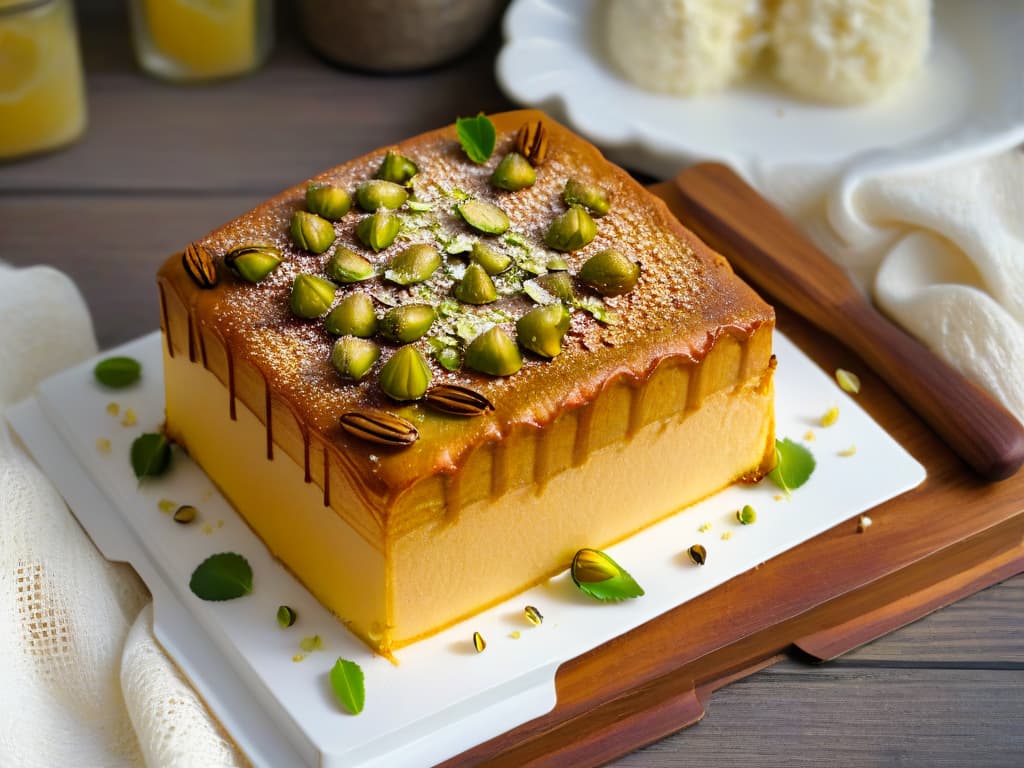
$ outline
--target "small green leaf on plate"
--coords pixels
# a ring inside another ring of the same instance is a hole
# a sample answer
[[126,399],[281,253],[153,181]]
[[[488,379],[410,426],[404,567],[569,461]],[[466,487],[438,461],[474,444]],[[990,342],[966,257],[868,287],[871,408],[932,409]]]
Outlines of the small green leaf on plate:
[[776,466],[769,474],[769,478],[782,490],[787,494],[805,484],[813,472],[816,466],[816,461],[808,449],[786,437],[783,441],[776,440]]
[[210,556],[195,569],[191,577],[189,585],[192,592],[201,599],[209,601],[224,601],[241,597],[251,592],[253,587],[253,573],[248,561],[241,555],[231,552],[225,552]]
[[332,689],[341,704],[353,715],[359,714],[363,710],[365,701],[365,687],[364,674],[358,664],[339,657],[330,672],[329,677]]
[[146,433],[133,440],[130,455],[131,463],[136,477],[140,480],[145,477],[158,476],[164,473],[170,464],[171,454],[169,441],[163,433]]
[[140,377],[142,368],[141,363],[130,357],[117,356],[104,359],[97,363],[94,369],[94,376],[103,385],[112,388],[123,388],[134,384]]
[[574,582],[580,590],[598,600],[605,601],[618,601],[644,595],[644,591],[634,579],[611,558],[606,554],[598,550],[584,548],[578,551],[573,559],[570,571]]
[[478,164],[485,163],[493,153],[496,140],[496,133],[493,123],[481,112],[477,117],[460,118],[456,119],[456,130],[459,141],[466,155],[474,162]]

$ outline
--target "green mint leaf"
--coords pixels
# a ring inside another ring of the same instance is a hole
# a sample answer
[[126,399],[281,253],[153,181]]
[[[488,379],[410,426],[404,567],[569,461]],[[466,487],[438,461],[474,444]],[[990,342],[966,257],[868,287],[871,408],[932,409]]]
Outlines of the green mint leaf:
[[253,587],[253,573],[248,561],[241,555],[229,551],[213,555],[202,562],[193,572],[189,585],[192,592],[201,599],[208,601],[224,601],[241,597],[251,592]]
[[363,710],[365,702],[365,683],[364,674],[360,666],[356,663],[339,657],[330,672],[329,677],[332,690],[339,701],[351,714],[356,715]]
[[776,467],[767,475],[776,485],[788,495],[794,490],[806,483],[816,467],[816,461],[808,449],[786,437],[783,441],[776,440]]
[[117,356],[103,359],[95,365],[94,372],[95,378],[106,387],[115,388],[123,388],[134,384],[140,377],[142,368],[141,363],[130,357]]
[[468,158],[478,164],[483,164],[489,159],[494,150],[496,139],[496,133],[493,123],[481,112],[478,116],[467,118],[458,118],[456,122],[456,132],[460,143]]
[[600,601],[619,601],[645,595],[644,591],[631,575],[605,553],[595,549],[581,549],[575,554],[570,571],[573,580],[577,587],[586,594]]
[[171,458],[170,444],[166,437],[163,433],[145,433],[134,440],[131,447],[130,456],[131,464],[136,477],[140,481],[145,477],[158,476],[164,473],[169,466]]

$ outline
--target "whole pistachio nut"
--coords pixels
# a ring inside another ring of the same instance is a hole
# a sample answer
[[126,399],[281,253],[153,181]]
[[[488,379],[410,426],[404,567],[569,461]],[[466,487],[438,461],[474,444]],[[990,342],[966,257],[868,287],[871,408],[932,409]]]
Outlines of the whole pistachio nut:
[[428,389],[432,379],[432,375],[428,364],[420,352],[414,346],[403,346],[398,349],[382,367],[379,376],[379,384],[382,391],[389,397],[398,401],[416,400],[422,397]]
[[496,168],[490,179],[491,184],[500,189],[514,192],[532,186],[536,181],[536,173],[532,165],[519,152],[510,152],[502,160]]
[[300,318],[309,319],[321,317],[329,311],[335,295],[336,285],[325,279],[314,275],[302,273],[296,276],[294,280],[290,296],[290,306],[293,314]]
[[472,199],[464,202],[455,208],[469,226],[486,234],[502,234],[510,228],[510,222],[504,211],[497,206],[485,201]]
[[566,204],[571,206],[576,205],[582,206],[589,210],[594,216],[601,217],[607,214],[610,209],[610,203],[608,193],[602,188],[595,185],[586,184],[570,177],[566,183],[563,193],[563,198]]
[[358,224],[356,230],[356,235],[362,243],[376,252],[383,250],[392,244],[400,229],[400,222],[397,216],[385,210],[380,210],[362,219]]
[[290,232],[294,243],[301,248],[315,254],[323,253],[333,244],[335,237],[334,227],[329,221],[313,213],[306,211],[296,211],[291,219]]
[[471,369],[493,376],[506,376],[516,373],[522,366],[522,357],[516,344],[500,327],[495,326],[475,337],[466,348],[465,363]]
[[507,270],[511,266],[512,261],[511,257],[498,251],[486,244],[478,241],[473,243],[469,258],[472,263],[478,264],[485,270],[488,275],[497,275]]
[[601,251],[588,259],[581,268],[578,277],[586,284],[604,296],[616,296],[630,292],[636,286],[640,273],[640,267],[616,249],[610,248]]
[[358,381],[366,375],[380,356],[380,350],[377,344],[369,340],[352,336],[343,336],[334,343],[331,354],[331,364],[342,377]]
[[479,305],[490,303],[497,299],[497,291],[493,282],[487,272],[480,264],[471,263],[467,268],[462,279],[455,285],[454,294],[459,301],[470,304]]
[[376,332],[378,324],[373,301],[367,294],[356,292],[346,297],[330,311],[325,321],[326,330],[333,335],[340,336],[352,336],[366,338],[371,336]]
[[564,271],[553,271],[540,276],[534,279],[540,286],[566,304],[572,305],[576,300],[572,279],[568,273]]
[[360,207],[367,211],[372,212],[381,208],[396,209],[402,206],[408,198],[408,194],[405,188],[399,184],[385,180],[375,179],[361,183],[357,188],[356,194]]
[[394,255],[390,260],[384,274],[384,278],[399,285],[408,285],[425,281],[441,266],[441,255],[434,246],[422,243],[413,245]]
[[552,249],[564,252],[575,251],[589,244],[596,235],[596,225],[585,209],[579,206],[572,206],[551,222],[545,234],[544,243]]
[[561,342],[569,328],[570,314],[564,305],[558,303],[534,308],[518,319],[516,326],[518,343],[523,348],[547,358],[553,358],[561,352]]
[[324,184],[310,184],[306,192],[306,207],[308,211],[330,221],[338,221],[347,214],[351,207],[351,198],[348,192],[340,187]]
[[388,150],[375,178],[406,186],[418,172],[418,168],[413,161],[406,157]]
[[234,248],[225,255],[225,265],[241,278],[251,283],[257,283],[265,278],[278,267],[282,260],[280,250],[271,244],[251,244]]
[[341,284],[348,284],[363,281],[374,276],[374,267],[366,258],[346,247],[339,245],[329,259],[325,268],[325,272],[330,279]]
[[550,258],[546,264],[546,268],[551,271],[565,271],[569,269],[569,265],[565,258],[558,256]]
[[436,319],[436,311],[430,304],[409,304],[392,308],[386,312],[381,320],[379,329],[382,336],[392,341],[407,343],[417,340],[427,333]]

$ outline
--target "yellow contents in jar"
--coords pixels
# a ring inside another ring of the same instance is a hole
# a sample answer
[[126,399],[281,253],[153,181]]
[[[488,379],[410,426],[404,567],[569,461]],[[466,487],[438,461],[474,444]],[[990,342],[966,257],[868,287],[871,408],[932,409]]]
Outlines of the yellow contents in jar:
[[14,4],[0,0],[0,159],[11,158],[60,146],[74,140],[83,132],[86,122],[84,87],[72,12],[70,2],[56,2],[19,12],[3,13]]
[[156,53],[173,61],[185,76],[197,78],[216,77],[243,73],[256,65],[256,0],[143,0],[143,6],[150,39]]

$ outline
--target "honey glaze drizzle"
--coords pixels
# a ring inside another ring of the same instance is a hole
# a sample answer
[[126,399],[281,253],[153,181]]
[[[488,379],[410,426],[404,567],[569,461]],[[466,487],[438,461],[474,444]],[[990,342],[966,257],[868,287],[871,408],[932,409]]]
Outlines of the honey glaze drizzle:
[[643,410],[646,388],[642,382],[638,380],[631,380],[629,384],[630,394],[626,437],[631,438],[642,428],[644,416]]
[[703,398],[703,379],[706,366],[702,365],[688,364],[688,381],[685,410],[688,413],[699,408]]
[[196,361],[196,357],[194,333],[194,324],[192,311],[190,310],[187,314],[188,351],[189,355],[189,361],[193,363]]
[[235,375],[234,360],[230,343],[225,345],[225,351],[227,364],[229,397],[229,410],[230,418],[233,422],[237,420]]
[[536,430],[534,435],[535,445],[533,476],[535,486],[535,490],[538,495],[542,493],[551,474],[552,452],[552,442],[550,438],[553,428],[542,430]]
[[323,449],[323,503],[325,507],[330,507],[330,453],[328,444],[324,442]]
[[266,451],[268,460],[273,460],[273,447],[272,404],[271,391],[268,378],[264,374],[263,378],[265,386],[265,418],[266,440]]
[[736,384],[737,387],[754,373],[749,370],[751,363],[751,346],[750,336],[745,336],[739,339],[740,350],[739,373],[738,380]]
[[201,363],[205,369],[209,370],[207,351],[205,340],[205,336],[203,330],[201,322],[198,326],[198,334]]
[[312,481],[310,455],[310,435],[308,429],[302,429],[304,457],[304,482],[308,484]]
[[167,351],[170,358],[174,358],[174,351],[166,299],[163,281],[161,280],[158,285],[163,328],[166,340]]
[[508,450],[506,445],[508,436],[493,444],[492,454],[491,491],[491,499],[497,499],[505,494],[509,485],[509,459]]
[[445,521],[450,524],[457,522],[463,506],[462,493],[462,472],[458,470],[447,474],[443,475],[444,499],[444,513]]
[[572,458],[574,467],[581,466],[587,459],[589,454],[592,431],[592,425],[595,409],[594,402],[577,409],[577,425]]

